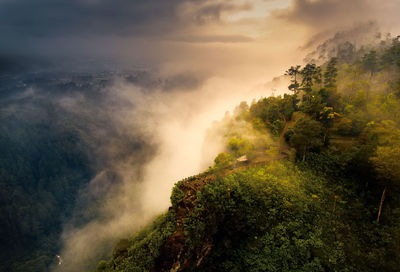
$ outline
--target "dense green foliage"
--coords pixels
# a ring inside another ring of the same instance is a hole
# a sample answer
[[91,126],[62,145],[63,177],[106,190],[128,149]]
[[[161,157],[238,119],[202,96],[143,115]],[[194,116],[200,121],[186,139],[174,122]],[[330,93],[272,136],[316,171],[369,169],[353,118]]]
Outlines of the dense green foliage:
[[160,254],[160,249],[165,241],[173,232],[175,228],[174,221],[175,219],[173,211],[169,211],[167,214],[160,216],[149,226],[137,233],[136,235],[129,239],[120,240],[116,246],[112,254],[112,260],[108,262],[102,260],[97,266],[97,271],[129,271],[136,272],[149,271],[151,267],[153,267],[157,258]]
[[318,150],[323,144],[323,135],[322,124],[319,122],[314,120],[300,119],[294,126],[293,128],[285,134],[288,137],[290,145],[294,147],[302,155],[303,161],[305,161],[306,155],[309,150]]
[[[271,164],[265,167],[254,168],[236,173],[220,179],[204,188],[198,195],[198,201],[194,210],[185,221],[185,231],[189,255],[193,252],[201,252],[202,248],[212,245],[212,250],[199,267],[190,269],[209,271],[322,271],[322,254],[317,253],[323,246],[323,240],[319,201],[318,197],[315,193],[323,193],[307,188],[301,172],[281,164]],[[312,187],[313,182],[308,175],[307,180],[307,186]],[[195,259],[197,256],[188,256]]]
[[60,246],[58,239],[64,219],[71,215],[79,189],[90,179],[91,173],[86,154],[79,143],[78,135],[72,131],[54,125],[52,126],[45,122],[33,124],[30,121],[13,116],[1,116],[0,137],[0,231],[0,270],[25,271],[47,271],[47,270]]
[[[218,179],[198,192],[194,208],[183,221],[185,241],[182,257],[187,262],[184,271],[381,271],[397,271],[398,260],[393,257],[398,253],[400,240],[396,228],[386,225],[381,226],[374,223],[373,206],[369,205],[366,198],[358,195],[347,179],[341,175],[347,171],[339,158],[329,158],[314,153],[308,159],[306,164],[301,164],[297,167],[288,162],[284,163],[274,162],[262,167],[253,167]],[[170,211],[161,223],[154,224],[131,239],[119,243],[114,251],[112,259],[108,262],[102,261],[98,267],[98,271],[149,271],[157,261],[162,243],[173,230],[173,225],[176,218]],[[182,199],[182,193],[179,182],[174,189],[172,199]],[[307,170],[314,165],[319,165],[319,169]],[[391,211],[398,215],[400,209],[396,208]],[[398,217],[392,223],[399,227]],[[335,173],[326,173],[328,168]],[[173,200],[175,208],[179,205]],[[376,241],[372,248],[371,241]]]

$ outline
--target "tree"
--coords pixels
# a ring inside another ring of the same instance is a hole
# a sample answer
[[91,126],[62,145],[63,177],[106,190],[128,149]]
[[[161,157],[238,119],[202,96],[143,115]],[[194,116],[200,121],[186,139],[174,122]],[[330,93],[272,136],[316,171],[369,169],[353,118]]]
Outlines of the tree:
[[326,105],[319,93],[318,93],[314,91],[313,92],[307,93],[303,95],[303,101],[301,105],[300,104],[300,109],[301,111],[310,115],[314,118],[318,118],[318,116],[323,109]]
[[234,115],[241,115],[248,111],[249,109],[249,107],[246,101],[242,101],[234,110]]
[[382,55],[380,60],[381,64],[385,65],[398,65],[396,66],[400,67],[400,36],[398,36],[392,40],[392,44]]
[[321,75],[320,77],[321,70],[314,64],[308,64],[301,70],[302,80],[301,87],[306,93],[310,93],[312,89],[313,84],[313,80],[315,80],[318,82],[320,82]]
[[328,131],[328,129],[332,127],[333,125],[334,119],[339,116],[341,116],[337,113],[336,113],[332,107],[325,107],[320,111],[319,116],[320,114],[319,118],[320,122],[324,125],[324,133],[323,142],[325,142]]
[[297,103],[296,98],[292,95],[284,94],[284,97],[279,100],[279,111],[281,115],[283,120],[286,122],[286,121],[291,119],[293,114],[296,109],[296,105]]
[[[264,98],[254,104],[250,108],[250,116],[253,117],[254,122],[253,123],[256,127],[260,128],[265,127],[269,129],[274,133],[279,134],[281,125],[276,126],[279,124],[284,123],[285,119],[281,110],[282,102],[282,97],[270,97],[268,98]],[[285,113],[291,114],[290,109]],[[288,102],[293,103],[293,100]],[[262,123],[259,122],[261,119]]]
[[400,169],[399,165],[400,159],[400,146],[396,145],[392,146],[379,146],[376,152],[376,156],[371,159],[374,164],[377,171],[382,178],[388,181],[392,181],[394,183],[400,184]]
[[314,150],[320,148],[323,144],[323,128],[321,123],[314,120],[300,119],[295,125],[292,130],[293,133],[290,137],[290,145],[294,147],[298,154],[302,154],[302,161],[304,162],[306,157],[306,153],[310,151],[310,150]]
[[299,84],[297,80],[298,75],[300,74],[300,70],[301,66],[299,65],[295,65],[297,66],[291,66],[285,73],[285,75],[287,75],[291,76],[291,83],[288,87],[288,89],[294,92],[294,94],[297,94],[299,86]]
[[340,104],[340,99],[341,95],[335,90],[337,89],[329,88],[331,89],[321,88],[318,92],[319,96],[321,96],[323,102],[327,104],[326,105],[330,107],[339,108]]
[[375,138],[378,145],[375,156],[373,156],[370,160],[384,185],[378,212],[377,221],[379,223],[383,205],[387,191],[387,190],[396,185],[400,185],[400,169],[399,165],[400,157],[400,129],[396,128],[396,123],[391,120],[385,120],[378,123],[371,122],[368,126],[371,135]]
[[349,63],[352,61],[355,54],[355,46],[351,43],[347,41],[338,46],[338,50],[337,55],[338,59],[339,59],[347,63]]
[[215,166],[217,169],[221,169],[226,168],[232,165],[232,163],[233,159],[231,155],[223,152],[223,153],[218,154],[214,161],[215,162]]
[[378,71],[378,63],[377,54],[375,50],[371,50],[369,53],[365,54],[362,60],[362,64],[363,68],[365,71],[369,71],[371,76],[372,77],[374,73]]
[[316,84],[320,86],[322,82],[322,70],[320,66],[317,66],[314,72],[313,79],[315,83]]
[[235,157],[238,157],[244,155],[248,155],[254,148],[254,146],[247,140],[239,138],[235,136],[234,136],[232,137],[231,137],[228,143],[228,147]]
[[337,71],[337,58],[331,58],[327,65],[326,72],[325,70],[324,77],[324,82],[325,88],[330,89],[336,89],[336,85]]
[[376,170],[383,181],[385,185],[382,194],[377,217],[377,222],[379,223],[382,210],[383,203],[388,189],[389,188],[395,185],[400,185],[400,168],[399,164],[400,160],[400,145],[394,145],[392,146],[379,146],[376,152],[376,156],[371,158],[371,160],[374,165]]

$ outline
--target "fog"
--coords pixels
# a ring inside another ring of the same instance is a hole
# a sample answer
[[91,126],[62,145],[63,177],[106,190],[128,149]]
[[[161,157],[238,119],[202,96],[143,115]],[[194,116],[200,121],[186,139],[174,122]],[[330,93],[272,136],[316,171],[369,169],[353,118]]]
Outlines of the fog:
[[[101,111],[96,110],[89,100],[85,100],[81,95],[65,97],[57,101],[67,110],[73,112],[78,116],[98,113],[104,121],[113,123],[109,127],[95,128],[94,138],[102,144],[94,152],[102,158],[98,168],[98,175],[90,182],[80,198],[80,202],[90,202],[91,198],[100,199],[101,203],[97,217],[84,225],[77,226],[72,222],[66,222],[63,235],[64,249],[60,253],[64,264],[55,266],[54,270],[77,271],[88,269],[102,256],[108,254],[118,239],[129,236],[149,222],[157,215],[166,211],[170,204],[169,196],[174,183],[186,177],[200,173],[213,165],[213,158],[225,148],[211,139],[212,142],[205,142],[207,130],[211,127],[213,121],[221,119],[227,111],[232,109],[241,101],[269,95],[272,89],[262,85],[249,88],[245,82],[223,78],[211,77],[201,80],[201,84],[178,84],[178,78],[182,80],[183,76],[173,76],[176,84],[171,84],[171,80],[166,80],[167,84],[155,88],[141,87],[118,77],[106,91],[112,98],[111,105],[104,105]],[[143,140],[142,148],[136,150],[129,148],[130,138]],[[118,129],[117,135],[108,131],[110,129]],[[86,108],[87,113],[82,113],[82,107]],[[125,146],[131,153],[124,152]],[[283,83],[270,83],[275,86]],[[188,91],[187,86],[194,87]]]

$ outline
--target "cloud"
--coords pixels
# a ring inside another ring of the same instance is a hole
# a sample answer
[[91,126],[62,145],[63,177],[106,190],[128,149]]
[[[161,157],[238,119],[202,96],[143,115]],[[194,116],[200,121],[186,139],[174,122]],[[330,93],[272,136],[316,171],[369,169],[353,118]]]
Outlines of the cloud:
[[[51,59],[61,63],[65,61],[94,59],[102,63],[110,60],[115,62],[156,67],[162,66],[167,69],[205,71],[210,74],[221,73],[236,73],[241,75],[261,77],[261,66],[264,70],[282,71],[287,66],[302,59],[300,55],[337,33],[371,21],[376,22],[385,31],[392,31],[383,24],[392,26],[399,25],[395,11],[400,9],[398,1],[390,0],[380,3],[376,0],[356,0],[352,1],[334,0],[293,0],[290,5],[289,1],[265,0],[117,0],[113,1],[101,0],[0,0],[0,33],[2,40],[0,47],[0,56],[38,56],[37,59]],[[8,59],[0,68],[10,66]],[[285,58],[278,57],[285,54]]]
[[[87,53],[91,51],[89,47],[103,48],[100,54],[104,54],[107,50],[112,52],[116,44],[122,43],[135,45],[134,39],[149,39],[157,41],[168,39],[182,33],[192,32],[191,36],[196,36],[197,33],[192,31],[199,25],[207,25],[221,21],[224,15],[251,9],[251,4],[234,3],[235,1],[163,0],[144,1],[140,0],[116,0],[112,1],[102,0],[1,0],[0,5],[0,34],[2,38],[1,51],[24,52],[30,53],[35,52],[43,55],[56,52],[69,54],[82,52]],[[236,38],[228,36],[220,39],[226,42]]]
[[354,0],[350,1],[338,0],[293,0],[292,5],[290,7],[272,12],[272,18],[286,24],[292,25],[298,29],[303,29],[305,34],[304,44],[299,48],[304,52],[310,53],[307,59],[324,59],[323,55],[335,54],[338,45],[347,41],[357,45],[369,43],[375,41],[381,31],[385,33],[390,32],[398,33],[400,30],[400,24],[397,19],[400,8],[400,2],[396,1],[362,0]]
[[292,4],[289,8],[278,10],[273,13],[274,17],[284,20],[288,22],[307,26],[320,32],[323,30],[335,28],[336,30],[354,25],[355,24],[371,21],[375,21],[386,26],[390,24],[398,29],[397,14],[400,9],[400,3],[396,1],[362,0],[354,0],[350,1],[340,0],[293,0]]
[[[38,0],[34,1],[20,0],[4,0],[0,2],[0,22],[3,31],[13,32],[17,34],[21,34],[40,37],[47,36],[72,35],[90,35],[97,34],[104,35],[108,34],[121,35],[134,34],[140,32],[157,31],[161,32],[165,30],[161,28],[161,22],[164,22],[164,28],[169,28],[177,17],[176,6],[184,1],[180,0],[161,1],[157,0],[148,1],[132,0],[133,1],[123,0],[108,1],[104,0],[58,0],[54,1],[50,0]],[[157,24],[159,29],[147,27],[152,24]]]
[[320,33],[312,37],[301,49],[309,52],[305,58],[305,62],[311,62],[319,64],[327,61],[333,57],[337,57],[338,49],[348,45],[357,47],[365,45],[374,44],[380,42],[384,38],[380,31],[381,30],[377,23],[372,21],[364,23],[357,24],[353,27],[346,30],[337,32],[329,38],[321,42],[321,40],[326,36]]
[[225,13],[234,13],[242,11],[247,11],[252,9],[252,5],[248,3],[240,4],[233,4],[232,1],[204,1],[204,3],[200,5],[196,4],[194,7],[194,17],[197,23],[202,24],[210,22],[220,21]]
[[358,20],[364,21],[374,19],[369,15],[373,15],[372,10],[371,1],[367,0],[354,0],[350,1],[338,0],[294,0],[292,6],[287,9],[275,12],[275,16],[293,23],[297,23],[306,25],[312,28],[324,28],[346,24],[353,23]]
[[182,36],[174,38],[175,41],[178,41],[190,43],[243,43],[250,42],[254,41],[254,39],[250,37],[242,35],[206,35],[202,36]]

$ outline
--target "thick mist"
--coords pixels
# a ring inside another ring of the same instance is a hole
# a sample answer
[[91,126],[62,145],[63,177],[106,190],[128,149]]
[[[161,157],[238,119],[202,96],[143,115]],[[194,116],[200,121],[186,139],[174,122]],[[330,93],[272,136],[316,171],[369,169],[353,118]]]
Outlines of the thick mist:
[[[80,213],[76,214],[71,221],[66,221],[62,237],[64,246],[60,253],[63,263],[54,267],[54,271],[80,271],[91,268],[101,257],[105,257],[118,239],[131,235],[159,214],[166,211],[170,204],[169,196],[174,183],[188,176],[197,174],[211,166],[216,155],[223,150],[223,146],[214,142],[205,142],[207,130],[214,120],[220,120],[227,110],[233,109],[240,101],[272,94],[272,89],[264,86],[256,86],[252,89],[247,87],[247,82],[234,81],[221,78],[185,74],[152,77],[144,83],[128,77],[115,76],[111,83],[98,92],[104,95],[100,100],[88,98],[82,92],[55,100],[62,108],[80,118],[88,118],[92,115],[97,116],[96,121],[91,129],[89,142],[95,142],[93,154],[98,158],[95,162],[97,174],[82,192],[77,204],[77,212],[87,209],[95,212],[85,224],[78,224]],[[270,84],[283,90],[283,80]],[[147,74],[138,74],[134,77],[145,77]],[[95,210],[91,207],[97,202]]]

